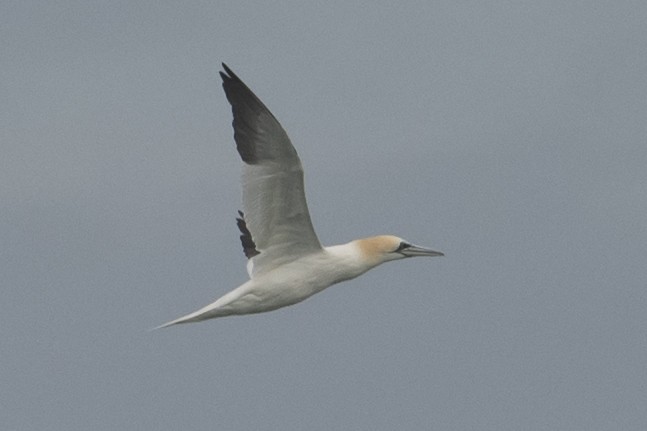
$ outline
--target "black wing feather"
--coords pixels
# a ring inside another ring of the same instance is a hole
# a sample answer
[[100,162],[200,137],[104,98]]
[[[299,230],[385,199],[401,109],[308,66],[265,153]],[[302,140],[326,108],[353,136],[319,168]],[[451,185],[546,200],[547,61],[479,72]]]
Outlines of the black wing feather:
[[238,211],[240,217],[236,218],[237,225],[241,233],[240,238],[244,253],[247,258],[250,259],[261,253],[257,250],[251,234],[246,225],[244,218],[244,214],[242,211]]

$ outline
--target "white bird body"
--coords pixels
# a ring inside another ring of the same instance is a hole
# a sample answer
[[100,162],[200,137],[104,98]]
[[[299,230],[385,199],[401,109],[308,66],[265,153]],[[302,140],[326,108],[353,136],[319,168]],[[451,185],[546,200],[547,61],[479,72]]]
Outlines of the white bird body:
[[235,137],[238,151],[244,163],[243,178],[243,205],[245,212],[239,212],[238,226],[245,255],[249,258],[248,269],[250,280],[201,309],[160,326],[165,327],[180,323],[195,322],[218,317],[266,312],[298,303],[334,284],[354,278],[384,262],[415,256],[442,256],[442,253],[413,245],[395,236],[385,235],[356,240],[342,245],[322,247],[315,235],[307,208],[303,184],[303,171],[299,158],[286,133],[268,109],[228,67],[223,64],[226,73],[221,72],[225,92],[233,110]]

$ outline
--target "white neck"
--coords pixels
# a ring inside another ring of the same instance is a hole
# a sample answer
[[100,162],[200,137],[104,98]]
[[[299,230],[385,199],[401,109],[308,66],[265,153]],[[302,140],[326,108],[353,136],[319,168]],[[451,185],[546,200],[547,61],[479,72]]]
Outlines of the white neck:
[[324,248],[330,258],[330,262],[335,267],[334,271],[340,278],[338,281],[348,280],[356,277],[382,263],[382,261],[374,259],[368,259],[366,255],[362,251],[355,241],[346,244],[331,246]]

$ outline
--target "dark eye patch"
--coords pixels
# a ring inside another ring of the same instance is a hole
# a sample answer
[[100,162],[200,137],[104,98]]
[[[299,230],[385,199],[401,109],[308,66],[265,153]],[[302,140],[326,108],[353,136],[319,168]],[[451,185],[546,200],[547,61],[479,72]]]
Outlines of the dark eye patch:
[[393,251],[395,252],[399,252],[403,250],[412,246],[413,245],[406,242],[402,241],[404,242],[401,242],[396,250]]

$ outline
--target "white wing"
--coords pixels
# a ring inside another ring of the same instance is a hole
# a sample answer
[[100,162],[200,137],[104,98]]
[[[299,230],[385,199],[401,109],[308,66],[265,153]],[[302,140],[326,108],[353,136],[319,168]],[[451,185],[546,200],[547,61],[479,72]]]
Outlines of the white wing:
[[228,101],[232,104],[234,136],[238,151],[244,163],[242,180],[244,220],[258,254],[252,256],[250,276],[253,277],[307,254],[322,250],[321,246],[314,231],[307,207],[304,190],[303,171],[300,160],[285,131],[269,110],[254,94],[224,63],[224,73],[220,72]]

